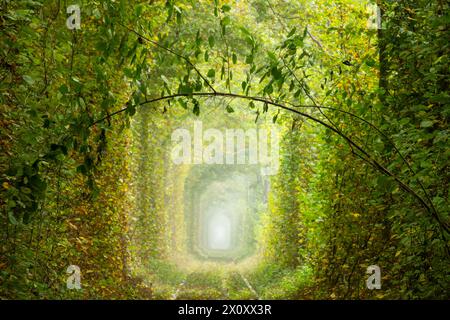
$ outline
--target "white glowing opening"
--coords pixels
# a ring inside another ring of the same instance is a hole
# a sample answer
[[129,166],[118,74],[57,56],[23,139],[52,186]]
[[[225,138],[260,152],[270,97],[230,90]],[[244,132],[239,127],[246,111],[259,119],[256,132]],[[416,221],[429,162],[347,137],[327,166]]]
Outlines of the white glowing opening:
[[221,212],[218,212],[211,215],[208,220],[208,231],[207,242],[209,249],[216,250],[228,250],[231,245],[231,222],[229,217],[225,214]]

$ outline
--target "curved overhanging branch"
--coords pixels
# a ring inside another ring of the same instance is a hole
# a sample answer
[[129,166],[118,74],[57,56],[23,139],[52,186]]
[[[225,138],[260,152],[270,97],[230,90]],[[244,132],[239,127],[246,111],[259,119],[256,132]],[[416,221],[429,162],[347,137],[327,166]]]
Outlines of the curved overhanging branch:
[[[360,146],[340,130],[328,117],[321,109],[330,109],[345,113],[362,121],[368,124],[383,136],[391,144],[412,173],[414,174],[414,171],[410,165],[403,156],[392,140],[374,125],[366,120],[352,113],[339,109],[321,106],[317,104],[313,98],[305,91],[313,103],[313,105],[295,106],[293,107],[300,107],[317,108],[320,112],[332,125],[325,122],[312,116],[281,104],[264,98],[241,95],[237,94],[217,92],[211,84],[193,63],[191,62],[189,58],[178,53],[173,50],[162,45],[156,41],[152,40],[133,29],[121,23],[118,23],[123,27],[149,43],[178,57],[188,63],[204,81],[207,86],[212,90],[212,93],[202,93],[178,94],[165,96],[146,101],[139,104],[141,105],[158,101],[172,99],[178,97],[201,96],[225,96],[263,102],[300,115],[323,125],[346,140],[352,150],[351,152],[384,174],[391,177],[407,192],[413,195],[432,216],[436,219],[443,230],[450,234],[449,227],[443,222],[427,192],[420,180],[418,182],[429,204],[416,192],[399,178],[382,165]],[[93,125],[104,120],[109,120],[110,117],[123,112],[129,108],[123,108],[111,114],[104,118],[94,122],[90,125]],[[361,154],[355,153],[353,148],[356,148]]]
[[[437,221],[442,228],[448,233],[450,233],[450,229],[441,219],[438,213],[414,190],[393,173],[385,167],[358,144],[342,132],[333,126],[311,115],[280,103],[272,101],[262,97],[249,96],[238,94],[219,92],[198,92],[194,93],[180,93],[159,97],[142,102],[138,105],[143,105],[161,101],[174,99],[180,97],[219,97],[217,96],[226,97],[237,98],[259,102],[274,106],[287,111],[297,114],[321,125],[325,127],[341,137],[350,145],[353,151],[356,150],[361,153],[356,155],[376,169],[385,175],[390,177],[395,180],[402,189],[416,198],[419,202]],[[112,113],[107,116],[93,122],[91,126],[102,122],[118,114],[126,112],[129,107],[125,107]],[[316,106],[296,106],[299,107],[318,107]]]

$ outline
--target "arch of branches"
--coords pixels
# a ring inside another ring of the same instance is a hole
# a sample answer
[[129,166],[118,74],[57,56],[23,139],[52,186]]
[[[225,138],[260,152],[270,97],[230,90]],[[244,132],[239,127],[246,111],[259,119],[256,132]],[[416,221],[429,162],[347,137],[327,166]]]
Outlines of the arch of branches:
[[[402,190],[409,194],[417,200],[426,211],[438,224],[442,234],[446,233],[450,234],[450,226],[444,222],[439,213],[434,206],[430,196],[423,185],[421,181],[417,181],[421,191],[419,191],[412,187],[400,177],[390,170],[369,151],[339,129],[326,115],[323,111],[332,110],[349,116],[368,125],[376,131],[384,141],[391,145],[393,149],[399,156],[407,168],[411,175],[415,175],[414,170],[399,150],[393,141],[376,126],[362,117],[347,111],[335,108],[319,105],[311,97],[312,105],[294,105],[288,102],[270,99],[270,97],[251,96],[229,92],[220,92],[215,89],[207,79],[191,61],[188,57],[182,55],[169,48],[165,47],[135,30],[123,25],[121,26],[125,28],[136,35],[141,41],[145,41],[185,61],[188,68],[195,71],[205,84],[211,90],[202,92],[195,92],[190,88],[180,89],[178,93],[164,95],[139,102],[137,105],[129,101],[126,106],[104,117],[94,121],[89,125],[92,126],[105,121],[109,121],[111,117],[124,113],[134,114],[133,110],[138,106],[142,107],[150,104],[162,101],[170,101],[179,98],[191,99],[198,98],[209,98],[226,97],[234,99],[242,99],[263,104],[266,111],[269,106],[290,112],[322,126],[326,128],[343,139],[347,144],[353,155],[367,163],[382,174],[394,180]],[[303,110],[313,108],[319,110],[326,120],[321,119],[304,111]],[[198,103],[195,99],[196,107]]]

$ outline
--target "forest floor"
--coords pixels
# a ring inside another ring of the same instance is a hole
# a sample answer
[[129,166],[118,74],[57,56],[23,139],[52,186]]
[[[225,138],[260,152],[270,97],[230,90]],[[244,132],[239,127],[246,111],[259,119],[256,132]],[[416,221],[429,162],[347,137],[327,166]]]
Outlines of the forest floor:
[[185,268],[181,268],[165,261],[160,261],[151,265],[142,276],[146,279],[147,285],[151,286],[153,290],[153,298],[158,299],[185,300],[183,299],[213,299],[217,300],[240,299],[248,299],[255,300],[260,298],[257,292],[248,279],[246,275],[250,270],[235,263],[196,263],[185,265]]
[[152,262],[141,274],[148,286],[152,288],[152,299],[182,300],[189,299],[242,300],[276,299],[297,298],[306,299],[311,298],[311,271],[305,267],[289,270],[272,265],[264,264],[255,265],[256,261],[247,261],[239,263],[198,262],[188,263],[182,268],[174,263],[159,260],[158,262]]
[[212,273],[199,270],[188,274],[184,280],[178,285],[175,292],[172,297],[173,300],[198,299],[213,299],[217,300],[240,299],[246,299],[257,300],[260,298],[257,293],[251,285],[246,277],[239,272],[235,271],[231,271],[224,274],[218,274],[214,276]]

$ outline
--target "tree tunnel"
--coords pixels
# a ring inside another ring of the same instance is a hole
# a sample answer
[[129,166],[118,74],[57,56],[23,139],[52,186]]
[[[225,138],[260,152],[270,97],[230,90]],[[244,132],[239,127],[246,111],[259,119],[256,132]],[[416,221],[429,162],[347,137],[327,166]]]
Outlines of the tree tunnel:
[[[445,1],[375,1],[344,0],[154,1],[77,1],[82,22],[73,30],[62,1],[4,0],[1,5],[0,96],[0,299],[147,299],[346,299],[449,298],[450,289],[449,273],[450,241],[448,146],[448,51]],[[379,270],[382,286],[367,286],[367,270]],[[66,270],[80,272],[78,286],[65,286]]]
[[235,166],[213,166],[206,165],[193,168],[185,181],[185,217],[189,251],[199,259],[213,259],[233,261],[238,261],[254,253],[256,248],[255,229],[259,212],[262,208],[260,204],[263,198],[262,177],[257,166],[242,168]]

